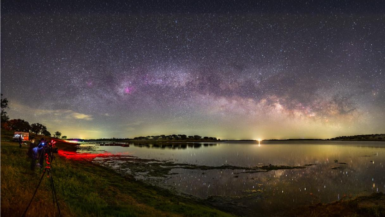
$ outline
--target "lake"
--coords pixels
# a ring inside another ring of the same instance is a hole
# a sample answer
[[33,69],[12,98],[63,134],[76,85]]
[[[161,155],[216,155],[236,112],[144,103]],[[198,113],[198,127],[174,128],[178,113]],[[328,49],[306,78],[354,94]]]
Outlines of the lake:
[[122,174],[130,174],[139,180],[168,189],[179,194],[205,199],[211,204],[223,210],[242,215],[252,216],[256,214],[267,215],[284,212],[290,209],[320,203],[328,203],[339,200],[352,198],[356,196],[369,195],[374,192],[385,192],[385,142],[312,141],[270,142],[264,141],[260,144],[251,142],[211,143],[175,143],[171,145],[164,146],[152,144],[132,144],[128,147],[112,146],[101,146],[97,144],[82,144],[77,152],[110,153],[119,155],[107,157],[96,157],[93,162],[113,169]]

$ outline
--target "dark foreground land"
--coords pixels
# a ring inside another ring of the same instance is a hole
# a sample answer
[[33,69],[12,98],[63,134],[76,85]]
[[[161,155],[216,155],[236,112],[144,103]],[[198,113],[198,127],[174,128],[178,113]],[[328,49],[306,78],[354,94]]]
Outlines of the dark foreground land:
[[[216,209],[209,200],[200,200],[178,196],[167,190],[152,186],[136,180],[129,176],[124,177],[109,169],[94,164],[86,160],[70,160],[57,156],[52,165],[54,180],[62,216],[218,216],[247,215],[249,214],[230,209],[222,204],[216,204],[217,208],[233,213],[229,214]],[[30,161],[27,156],[27,145],[19,148],[17,143],[11,141],[12,132],[2,132],[1,137],[1,216],[21,216],[28,205],[41,176],[41,171],[37,168],[34,172],[30,170]],[[341,201],[329,204],[321,204],[288,211],[277,215],[280,216],[385,216],[385,195],[380,193],[369,196],[357,198],[353,200]],[[51,193],[48,178],[44,178],[42,183],[28,211],[26,216],[58,216],[57,209],[53,206]],[[72,144],[58,142],[59,149],[66,150],[74,149]]]
[[[228,214],[203,204],[203,202],[174,195],[169,191],[160,189],[135,180],[129,177],[123,177],[112,171],[83,160],[74,161],[57,156],[52,165],[54,181],[62,216],[232,216]],[[18,147],[18,143],[10,141],[12,133],[2,132],[1,157],[1,216],[21,216],[26,208],[41,177],[41,172],[37,168],[34,173],[30,169],[30,162],[27,156],[27,146]],[[26,216],[59,216],[53,204],[48,178],[44,178],[42,183],[28,211]],[[62,149],[68,149],[68,145],[59,143],[58,147]]]

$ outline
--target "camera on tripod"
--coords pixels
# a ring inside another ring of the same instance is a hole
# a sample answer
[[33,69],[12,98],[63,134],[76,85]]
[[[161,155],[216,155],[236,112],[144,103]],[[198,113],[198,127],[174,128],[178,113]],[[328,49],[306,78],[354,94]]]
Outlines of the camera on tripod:
[[53,159],[55,158],[53,154],[56,153],[58,153],[58,149],[55,145],[56,141],[52,140],[50,142],[46,144],[42,143],[42,149],[40,153],[40,162],[41,168],[43,168],[44,160],[45,159],[46,166],[50,167],[50,165]]
[[[52,140],[47,144],[45,144],[45,140],[43,138],[41,144],[40,143],[38,147],[35,147],[36,151],[40,151],[40,161],[41,169],[43,169],[43,161],[45,158],[45,164],[43,172],[38,185],[36,188],[34,193],[29,203],[29,204],[24,212],[23,217],[25,216],[31,204],[42,181],[45,174],[46,174],[49,179],[52,194],[53,198],[54,205],[56,204],[57,207],[59,212],[59,216],[61,216],[60,208],[56,194],[56,192],[52,175],[51,164],[54,157],[53,153],[58,153],[58,149],[55,145],[56,141]],[[39,150],[39,146],[40,146],[41,149]]]
[[51,154],[52,153],[58,153],[58,148],[56,147],[55,146],[56,141],[52,140],[50,140],[52,141],[47,144],[49,145],[44,146],[44,149],[45,153]]

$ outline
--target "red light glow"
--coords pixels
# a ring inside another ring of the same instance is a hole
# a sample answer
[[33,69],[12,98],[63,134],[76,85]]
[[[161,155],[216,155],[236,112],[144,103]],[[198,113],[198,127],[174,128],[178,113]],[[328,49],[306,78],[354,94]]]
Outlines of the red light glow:
[[68,151],[58,150],[58,154],[68,159],[79,160],[92,160],[97,157],[106,157],[115,156],[119,156],[122,154],[114,154],[116,155],[109,153],[100,153],[96,154],[86,153],[80,153],[72,152]]

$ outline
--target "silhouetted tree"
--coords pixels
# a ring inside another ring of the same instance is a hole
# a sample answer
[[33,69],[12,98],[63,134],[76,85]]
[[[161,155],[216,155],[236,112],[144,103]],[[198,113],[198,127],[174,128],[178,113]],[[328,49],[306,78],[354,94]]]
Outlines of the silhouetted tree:
[[197,135],[194,135],[194,139],[201,139],[201,136]]
[[45,136],[51,137],[51,133],[45,129],[45,130],[42,131],[42,134]]
[[9,108],[8,105],[8,101],[5,97],[3,100],[3,94],[1,94],[1,122],[4,123],[2,122],[6,122],[10,119],[9,118],[6,111],[5,110],[5,109]]
[[55,135],[57,138],[60,138],[61,134],[58,130],[57,132],[56,130]]
[[67,139],[67,136],[62,136],[62,139]]
[[40,134],[47,130],[47,128],[43,125],[39,123],[35,123],[31,125],[31,131],[35,133],[36,134]]
[[26,121],[19,119],[13,119],[9,121],[8,122],[9,126],[11,130],[18,131],[29,132],[29,131],[31,128],[30,124]]

